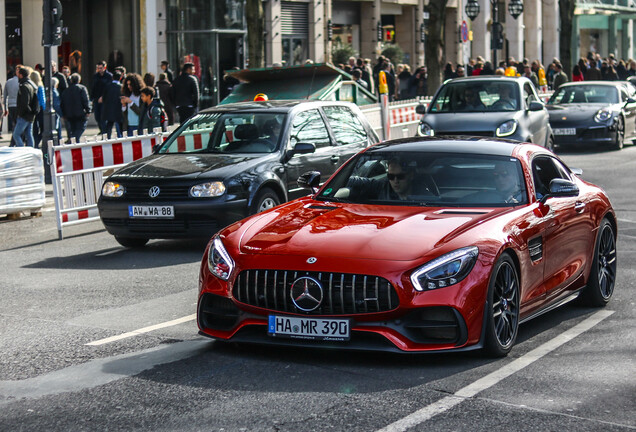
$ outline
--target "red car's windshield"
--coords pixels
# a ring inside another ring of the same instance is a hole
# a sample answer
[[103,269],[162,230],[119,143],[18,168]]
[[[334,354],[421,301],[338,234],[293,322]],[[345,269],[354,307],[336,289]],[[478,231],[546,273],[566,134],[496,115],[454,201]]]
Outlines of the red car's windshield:
[[327,200],[371,204],[440,206],[466,207],[510,206],[528,203],[526,188],[520,162],[514,158],[488,155],[460,154],[416,152],[396,152],[383,150],[366,152],[354,158],[326,184],[319,194],[317,198]]

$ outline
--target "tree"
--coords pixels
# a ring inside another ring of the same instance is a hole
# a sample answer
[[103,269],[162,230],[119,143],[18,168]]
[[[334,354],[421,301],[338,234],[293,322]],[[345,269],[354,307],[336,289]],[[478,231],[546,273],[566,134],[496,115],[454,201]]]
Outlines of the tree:
[[246,0],[245,9],[248,33],[247,38],[248,40],[249,68],[259,68],[264,67],[264,13],[261,0]]
[[430,0],[426,8],[429,13],[429,23],[427,37],[425,47],[426,64],[428,71],[428,89],[430,94],[436,91],[443,81],[443,68],[446,62],[444,37],[445,35],[445,17],[447,0]]
[[560,37],[560,49],[559,58],[563,67],[563,69],[569,76],[572,70],[573,64],[571,47],[572,43],[573,24],[573,20],[575,5],[575,0],[559,0],[560,27],[561,26],[559,37]]

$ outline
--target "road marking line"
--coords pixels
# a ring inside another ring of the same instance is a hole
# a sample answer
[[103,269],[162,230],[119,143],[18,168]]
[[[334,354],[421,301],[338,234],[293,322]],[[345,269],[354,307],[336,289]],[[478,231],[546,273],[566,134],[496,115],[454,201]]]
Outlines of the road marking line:
[[196,318],[196,313],[191,315],[187,316],[170,321],[146,327],[136,330],[118,335],[110,337],[84,344],[90,346],[97,346],[121,340],[127,338],[132,337],[160,329],[176,325],[195,320]]
[[523,369],[579,335],[590,329],[614,313],[615,311],[601,310],[570,329],[508,364],[461,389],[452,395],[443,398],[379,430],[378,432],[392,432],[405,431],[426,421],[438,414],[442,413],[452,408],[468,398],[472,398],[477,394],[495,385],[504,379]]

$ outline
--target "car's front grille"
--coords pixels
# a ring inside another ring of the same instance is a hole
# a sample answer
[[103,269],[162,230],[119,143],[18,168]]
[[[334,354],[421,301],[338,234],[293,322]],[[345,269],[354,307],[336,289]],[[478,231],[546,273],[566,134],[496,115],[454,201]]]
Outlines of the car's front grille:
[[125,188],[125,197],[129,199],[142,200],[169,200],[190,199],[189,194],[189,186],[159,185],[160,191],[159,195],[154,198],[150,198],[149,193],[150,188],[155,185],[140,186],[138,185],[127,185]]
[[196,219],[192,218],[186,219],[138,219],[102,218],[102,221],[107,227],[120,228],[126,227],[130,233],[138,234],[159,235],[175,235],[184,234],[188,232],[208,232],[210,236],[219,229],[217,221],[213,219]]
[[[354,274],[309,272],[278,270],[246,270],[239,274],[233,288],[233,295],[235,299],[242,303],[271,310],[290,313],[308,313],[312,315],[342,315],[361,314],[388,311],[395,309],[399,303],[399,298],[392,285],[386,279],[375,276]],[[298,278],[306,276],[310,277],[321,283],[323,294],[321,305],[311,312],[302,311],[294,305],[291,296],[291,286]]]

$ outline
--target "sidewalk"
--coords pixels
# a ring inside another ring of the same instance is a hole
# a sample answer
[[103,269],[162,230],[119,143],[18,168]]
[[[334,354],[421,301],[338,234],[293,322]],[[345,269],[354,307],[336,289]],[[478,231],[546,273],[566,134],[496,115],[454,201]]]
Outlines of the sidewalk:
[[[90,119],[89,117],[87,128],[82,137],[91,140],[100,133],[93,115],[91,114]],[[2,138],[0,138],[0,147],[9,146],[11,139],[11,133],[7,131],[2,133]],[[67,139],[66,131],[62,128],[63,142]],[[5,117],[4,122],[8,121]]]

